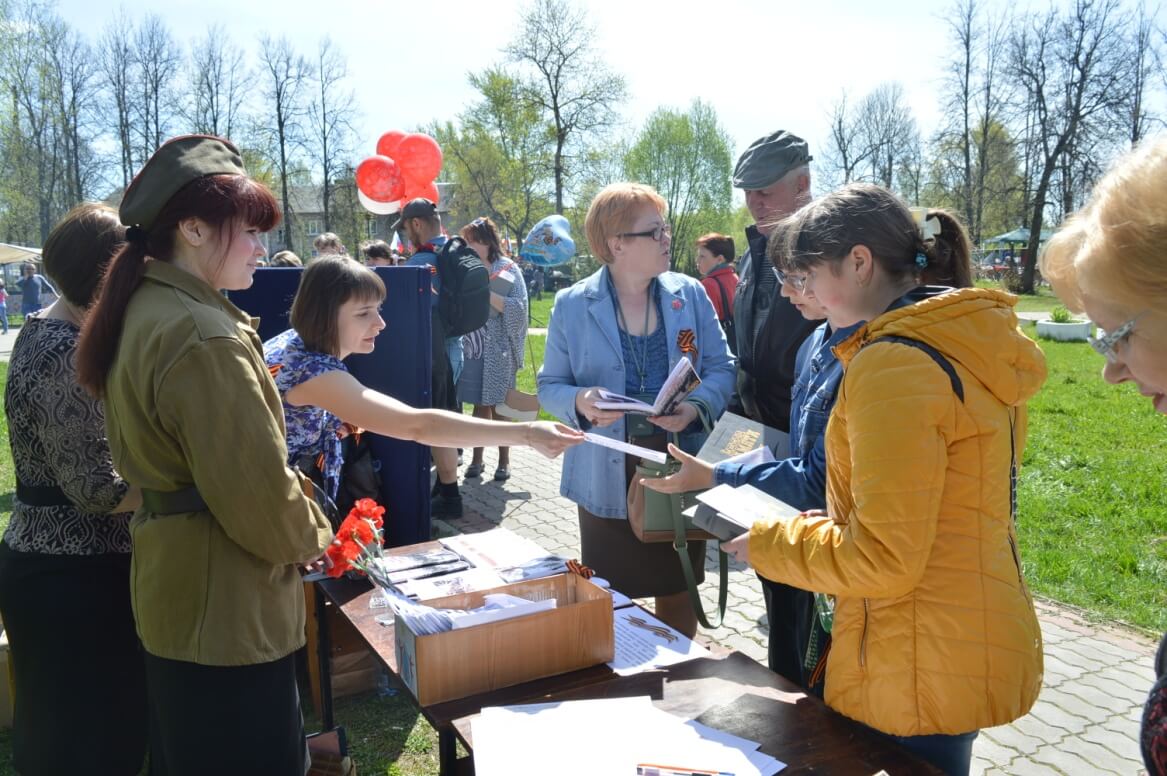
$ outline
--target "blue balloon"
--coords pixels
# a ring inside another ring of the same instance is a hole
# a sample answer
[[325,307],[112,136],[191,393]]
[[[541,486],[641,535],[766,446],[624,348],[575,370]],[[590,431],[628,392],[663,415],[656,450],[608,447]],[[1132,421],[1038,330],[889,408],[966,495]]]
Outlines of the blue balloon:
[[519,257],[534,264],[549,267],[566,263],[574,257],[575,244],[570,234],[570,224],[566,218],[560,215],[551,215],[538,222],[529,233],[523,243]]

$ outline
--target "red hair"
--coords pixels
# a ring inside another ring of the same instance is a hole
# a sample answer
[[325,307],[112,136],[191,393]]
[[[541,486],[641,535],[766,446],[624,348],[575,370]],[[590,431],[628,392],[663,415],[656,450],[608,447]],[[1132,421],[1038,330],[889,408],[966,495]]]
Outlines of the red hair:
[[236,228],[244,225],[266,232],[278,224],[281,217],[277,200],[266,186],[243,175],[212,175],[195,179],[172,196],[163,207],[145,239],[126,243],[109,264],[95,305],[85,321],[77,353],[78,381],[93,394],[100,397],[115,357],[124,322],[125,309],[145,273],[146,262],[152,260],[168,261],[173,260],[179,222],[192,218],[199,218],[227,238],[222,245],[220,261],[224,260],[230,249]]

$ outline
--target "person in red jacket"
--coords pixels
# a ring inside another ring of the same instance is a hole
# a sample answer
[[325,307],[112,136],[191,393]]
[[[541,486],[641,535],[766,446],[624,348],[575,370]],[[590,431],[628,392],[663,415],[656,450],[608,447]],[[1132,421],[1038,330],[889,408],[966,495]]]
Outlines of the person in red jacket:
[[696,240],[697,251],[696,264],[705,290],[712,302],[719,322],[725,332],[731,352],[736,353],[736,339],[733,318],[734,300],[739,278],[734,269],[735,246],[732,237],[716,233],[709,233]]

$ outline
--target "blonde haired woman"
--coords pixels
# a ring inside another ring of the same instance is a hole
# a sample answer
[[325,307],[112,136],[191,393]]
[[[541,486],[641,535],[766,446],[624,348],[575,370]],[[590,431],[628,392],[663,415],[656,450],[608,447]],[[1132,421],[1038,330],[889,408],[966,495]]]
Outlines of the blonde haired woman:
[[[1102,378],[1114,384],[1133,382],[1159,413],[1167,414],[1167,261],[1163,239],[1167,224],[1167,135],[1146,142],[1119,161],[1097,185],[1087,208],[1071,219],[1048,244],[1040,267],[1056,293],[1072,311],[1084,311],[1104,332],[1090,344],[1106,358]],[[1151,774],[1167,774],[1167,634],[1154,662],[1157,677],[1144,710],[1140,743],[1146,767]]]

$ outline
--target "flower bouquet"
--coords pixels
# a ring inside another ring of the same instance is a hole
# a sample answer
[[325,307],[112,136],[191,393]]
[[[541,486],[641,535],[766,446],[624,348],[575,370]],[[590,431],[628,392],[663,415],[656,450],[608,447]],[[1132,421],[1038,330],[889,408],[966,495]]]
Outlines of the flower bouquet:
[[389,581],[388,574],[382,563],[384,556],[382,545],[384,508],[371,499],[365,498],[357,501],[338,529],[332,543],[325,552],[328,576],[339,577],[350,571],[362,572],[379,588],[395,613],[403,619],[416,634],[427,635],[452,630],[453,616],[462,613],[432,608],[415,602],[403,594]]

